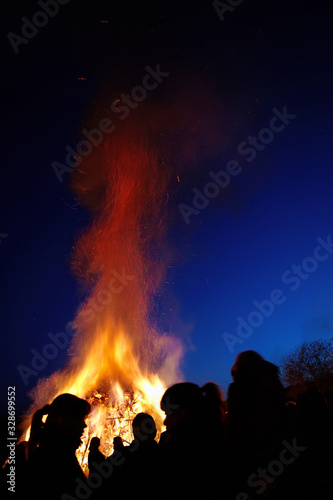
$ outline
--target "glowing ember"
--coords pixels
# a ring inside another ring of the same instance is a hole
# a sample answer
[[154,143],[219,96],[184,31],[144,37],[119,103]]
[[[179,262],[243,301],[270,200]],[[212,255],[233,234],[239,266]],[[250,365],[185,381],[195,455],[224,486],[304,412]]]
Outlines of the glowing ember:
[[163,212],[167,200],[166,187],[168,178],[165,168],[156,151],[150,149],[145,141],[137,138],[137,126],[134,133],[128,130],[115,136],[113,150],[109,140],[104,147],[96,148],[73,173],[73,183],[76,194],[94,213],[94,219],[90,227],[77,241],[73,253],[73,269],[88,290],[86,297],[73,322],[73,327],[76,333],[72,341],[70,362],[63,370],[40,382],[33,394],[35,402],[30,413],[50,402],[60,393],[71,393],[88,400],[93,408],[87,422],[88,427],[78,454],[82,464],[86,464],[90,438],[97,435],[101,440],[101,450],[107,457],[113,450],[113,436],[121,436],[126,444],[132,440],[131,423],[135,415],[141,411],[149,413],[154,417],[158,431],[162,429],[163,418],[158,405],[166,387],[179,379],[178,367],[181,351],[180,344],[168,336],[159,334],[152,320],[152,306],[164,277],[166,265],[160,251],[163,234]]

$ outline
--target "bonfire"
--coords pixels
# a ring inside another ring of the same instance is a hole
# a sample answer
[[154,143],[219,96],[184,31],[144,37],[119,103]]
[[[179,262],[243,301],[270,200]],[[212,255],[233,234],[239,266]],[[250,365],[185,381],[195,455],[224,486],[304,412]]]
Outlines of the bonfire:
[[160,407],[160,400],[166,387],[179,380],[179,362],[182,352],[180,343],[159,330],[154,317],[154,308],[166,275],[166,263],[161,255],[161,246],[163,242],[168,179],[167,169],[156,150],[150,147],[148,141],[138,135],[137,130],[126,129],[126,134],[121,132],[114,139],[97,148],[73,171],[72,180],[75,195],[93,212],[92,221],[73,246],[72,267],[81,284],[86,288],[85,297],[72,323],[75,331],[69,353],[69,362],[65,367],[47,379],[40,380],[32,395],[34,402],[28,413],[25,440],[28,436],[31,416],[35,410],[50,402],[60,393],[70,393],[88,400],[92,407],[87,423],[87,427],[77,454],[82,466],[86,468],[89,441],[96,435],[101,441],[100,451],[107,457],[113,452],[113,437],[121,436],[126,446],[132,439],[131,422],[137,413],[145,411],[154,417],[159,434],[163,428],[163,417]]

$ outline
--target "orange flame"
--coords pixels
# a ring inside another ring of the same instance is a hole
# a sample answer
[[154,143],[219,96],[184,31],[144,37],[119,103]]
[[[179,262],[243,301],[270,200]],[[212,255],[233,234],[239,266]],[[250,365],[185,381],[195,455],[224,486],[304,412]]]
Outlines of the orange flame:
[[[35,405],[32,410],[52,401],[57,395],[66,392],[93,400],[93,410],[88,420],[88,427],[83,445],[79,453],[82,460],[86,460],[88,440],[96,434],[101,440],[101,451],[108,455],[112,450],[112,435],[122,435],[126,441],[130,440],[130,430],[128,424],[138,411],[146,411],[154,416],[159,432],[162,428],[162,418],[159,403],[166,387],[179,379],[179,362],[181,354],[181,346],[177,341],[159,333],[152,320],[154,300],[163,280],[166,266],[160,254],[161,244],[164,233],[164,217],[168,176],[157,152],[150,148],[147,141],[126,129],[126,136],[121,131],[112,149],[109,142],[94,151],[73,174],[74,190],[81,200],[94,211],[94,218],[89,228],[80,236],[74,248],[73,259],[73,270],[90,290],[84,303],[73,321],[75,332],[71,347],[69,363],[63,370],[40,382],[34,392]],[[126,393],[132,395],[126,401]]]

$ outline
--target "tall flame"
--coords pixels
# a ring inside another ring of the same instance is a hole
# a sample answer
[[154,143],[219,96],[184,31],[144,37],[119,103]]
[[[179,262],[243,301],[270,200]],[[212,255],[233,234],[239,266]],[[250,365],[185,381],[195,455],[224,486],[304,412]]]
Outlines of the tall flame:
[[[166,387],[179,378],[178,366],[181,353],[181,345],[173,339],[159,333],[152,319],[156,295],[165,275],[166,264],[161,255],[161,246],[164,233],[164,213],[166,209],[168,174],[157,150],[150,147],[148,141],[136,130],[127,129],[115,135],[115,142],[107,141],[93,152],[73,173],[73,186],[78,197],[94,211],[94,219],[90,226],[76,242],[73,254],[73,270],[90,289],[73,322],[75,333],[70,351],[71,357],[65,369],[40,382],[34,393],[35,404],[34,409],[52,401],[58,394],[67,392],[92,400],[93,410],[88,424],[87,439],[95,434],[101,438],[102,449],[107,455],[112,449],[112,434],[122,434],[122,422],[129,422],[138,411],[147,411],[153,415],[160,431],[162,424],[162,418],[159,408],[159,401]],[[123,434],[128,442],[129,438],[127,428]]]
[[[27,415],[28,427],[32,412],[50,402],[61,393],[68,392],[89,400],[93,408],[89,418],[87,432],[79,454],[82,464],[86,461],[89,439],[93,436],[101,437],[101,449],[106,455],[112,452],[112,437],[120,434],[127,442],[132,438],[130,424],[136,412],[146,411],[154,417],[159,432],[162,428],[162,416],[158,405],[165,388],[180,379],[179,364],[182,353],[181,343],[168,335],[161,335],[153,318],[169,262],[165,248],[165,218],[172,167],[185,173],[202,158],[222,149],[228,139],[223,117],[223,106],[213,92],[207,92],[207,85],[204,79],[186,76],[184,89],[177,95],[166,93],[164,104],[152,107],[142,106],[138,116],[136,109],[123,124],[118,120],[117,129],[87,156],[80,159],[72,174],[72,182],[76,197],[95,214],[89,228],[78,238],[73,250],[73,270],[87,288],[87,295],[73,322],[75,334],[70,349],[70,361],[66,367],[45,380],[41,380],[33,392],[34,403]],[[93,110],[95,123],[88,130],[94,129],[99,112],[105,117],[104,97],[102,95],[98,108]]]

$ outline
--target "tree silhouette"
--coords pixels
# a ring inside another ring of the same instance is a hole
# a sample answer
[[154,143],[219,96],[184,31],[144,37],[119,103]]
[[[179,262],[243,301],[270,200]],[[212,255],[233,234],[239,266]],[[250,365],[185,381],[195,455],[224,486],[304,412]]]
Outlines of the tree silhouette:
[[309,383],[315,384],[321,392],[332,391],[333,387],[333,339],[319,339],[311,342],[304,342],[284,357],[281,366],[281,375],[284,382],[291,385]]

